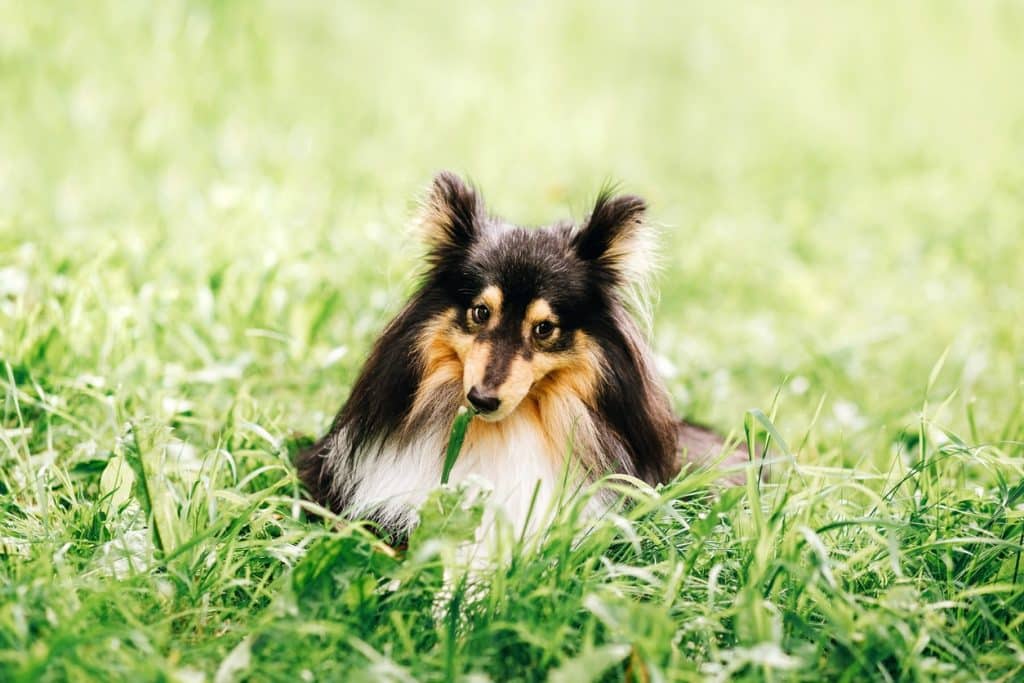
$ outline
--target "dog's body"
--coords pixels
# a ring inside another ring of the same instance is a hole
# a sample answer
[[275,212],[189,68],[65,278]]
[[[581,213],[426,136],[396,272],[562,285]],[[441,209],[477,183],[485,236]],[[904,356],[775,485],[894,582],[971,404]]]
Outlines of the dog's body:
[[[582,228],[565,223],[530,231],[487,215],[478,194],[450,173],[436,177],[421,222],[428,248],[428,269],[419,290],[381,335],[330,431],[298,460],[301,477],[317,502],[349,517],[372,519],[393,535],[404,536],[417,522],[417,508],[439,483],[449,429],[460,406],[470,404],[476,412],[450,479],[457,482],[475,474],[493,485],[493,498],[516,526],[524,522],[530,510],[543,510],[564,483],[579,486],[611,473],[627,474],[654,485],[674,478],[685,461],[702,462],[724,453],[722,439],[712,432],[676,419],[665,389],[653,371],[650,350],[627,305],[627,291],[647,274],[649,249],[644,202],[637,197],[602,194]],[[735,461],[746,455],[736,450],[726,457]]]

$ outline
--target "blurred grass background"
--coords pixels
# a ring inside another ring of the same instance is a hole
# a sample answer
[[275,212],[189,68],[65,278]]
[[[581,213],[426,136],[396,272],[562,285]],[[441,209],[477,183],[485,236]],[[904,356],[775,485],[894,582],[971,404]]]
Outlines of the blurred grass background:
[[[470,3],[430,11],[383,3],[90,3],[63,5],[7,3],[0,18],[3,117],[0,129],[0,224],[5,262],[30,274],[33,291],[55,287],[53,267],[76,284],[72,296],[104,303],[99,312],[130,317],[101,344],[88,333],[67,340],[48,372],[91,372],[128,384],[141,378],[111,358],[110,344],[150,343],[145,359],[192,368],[249,352],[252,382],[296,428],[315,432],[325,421],[311,412],[333,410],[369,340],[408,289],[417,251],[403,235],[413,199],[437,168],[463,171],[481,186],[494,211],[529,224],[582,215],[600,183],[610,178],[651,200],[653,219],[666,227],[656,343],[668,361],[681,409],[729,428],[747,406],[764,406],[787,377],[800,379],[782,414],[802,425],[822,394],[837,403],[849,429],[890,429],[919,407],[928,371],[948,345],[953,349],[941,389],[979,400],[977,418],[990,430],[1004,424],[1020,396],[1022,313],[1024,90],[1015,85],[1024,63],[1024,13],[1016,3],[817,3],[708,7],[699,4],[521,3],[498,10]],[[343,366],[319,373],[309,362],[320,346],[350,349]],[[17,359],[26,352],[15,321],[3,336],[4,353]],[[332,300],[314,336],[303,316]],[[147,326],[166,317],[157,339]],[[283,338],[247,335],[255,327]]]
[[[927,418],[978,443],[1021,438],[1024,360],[1024,87],[1024,6],[1015,2],[785,3],[450,3],[435,8],[394,3],[242,2],[0,3],[0,356],[6,363],[5,425],[12,433],[5,469],[23,452],[33,467],[68,468],[112,452],[126,420],[153,420],[206,454],[260,428],[270,441],[322,431],[345,396],[369,344],[411,288],[419,251],[404,232],[415,198],[438,168],[456,169],[479,183],[494,212],[530,225],[585,213],[600,184],[609,179],[648,199],[665,236],[654,340],[680,412],[728,431],[740,431],[745,408],[769,409],[779,394],[778,425],[793,444],[810,434],[802,459],[887,471],[894,455],[911,447],[925,401],[933,407]],[[931,384],[928,375],[948,349],[946,360]],[[15,419],[14,386],[23,392]]]

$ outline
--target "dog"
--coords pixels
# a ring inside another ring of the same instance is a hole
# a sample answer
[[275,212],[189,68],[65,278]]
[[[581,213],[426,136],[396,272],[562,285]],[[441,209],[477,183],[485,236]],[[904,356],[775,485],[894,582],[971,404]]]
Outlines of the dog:
[[[524,525],[532,511],[552,502],[567,477],[575,487],[587,485],[609,474],[621,474],[655,485],[671,481],[686,463],[706,464],[718,457],[734,463],[747,460],[746,450],[728,447],[717,433],[675,417],[665,386],[654,370],[653,355],[640,323],[643,286],[651,275],[653,234],[645,218],[647,203],[637,196],[601,191],[588,217],[579,225],[566,221],[530,230],[489,214],[478,191],[450,172],[437,174],[421,208],[418,224],[426,249],[425,271],[417,290],[376,341],[348,397],[326,435],[297,458],[300,478],[316,503],[348,518],[371,520],[393,538],[404,538],[418,524],[418,508],[440,481],[449,432],[461,405],[476,411],[451,474],[452,483],[474,478],[491,482],[493,499],[516,527]],[[609,502],[607,493],[592,500],[597,509]]]

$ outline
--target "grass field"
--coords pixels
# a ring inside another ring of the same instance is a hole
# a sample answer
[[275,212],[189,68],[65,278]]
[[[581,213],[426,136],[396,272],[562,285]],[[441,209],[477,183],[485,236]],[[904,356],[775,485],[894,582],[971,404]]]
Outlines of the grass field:
[[[1024,110],[1024,6],[1015,2],[713,3],[519,3],[497,10],[478,4],[413,9],[394,3],[18,3],[0,5],[0,681],[531,680],[1024,681]],[[305,522],[290,456],[297,439],[323,431],[345,396],[371,341],[411,288],[419,251],[404,232],[416,196],[440,167],[464,172],[478,182],[495,211],[526,224],[579,215],[608,178],[648,198],[664,234],[654,341],[679,412],[739,436],[762,410],[778,434],[771,452],[786,463],[774,481],[708,498],[701,477],[643,493],[581,541],[570,509],[542,543],[488,576],[487,593],[458,582],[448,615],[437,619],[445,557],[472,528],[474,511],[427,515],[406,556],[397,556],[361,528]]]

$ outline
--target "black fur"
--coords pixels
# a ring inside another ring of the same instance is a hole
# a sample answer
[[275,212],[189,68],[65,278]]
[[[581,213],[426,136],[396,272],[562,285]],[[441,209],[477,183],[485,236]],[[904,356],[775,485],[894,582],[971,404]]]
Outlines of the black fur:
[[336,417],[328,433],[297,459],[300,476],[318,502],[339,513],[345,506],[346,490],[330,491],[330,472],[325,470],[339,434],[345,431],[349,436],[341,456],[352,459],[361,447],[369,445],[381,446],[388,438],[395,438],[410,410],[421,375],[422,363],[416,352],[418,335],[423,324],[451,304],[443,292],[425,285],[385,329],[374,345],[353,387],[348,399]]

